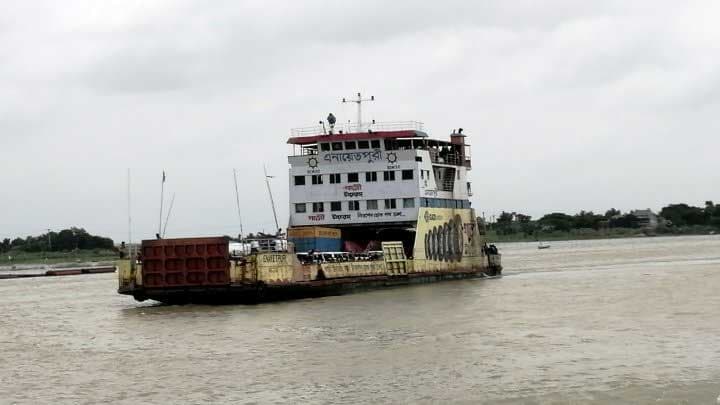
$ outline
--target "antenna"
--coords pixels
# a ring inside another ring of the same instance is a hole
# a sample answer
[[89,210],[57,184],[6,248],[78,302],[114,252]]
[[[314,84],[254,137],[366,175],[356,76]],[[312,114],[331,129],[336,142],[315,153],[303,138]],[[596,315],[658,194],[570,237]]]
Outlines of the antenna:
[[273,212],[275,224],[276,226],[276,230],[280,229],[278,221],[274,202],[270,186],[269,179],[275,177],[273,176],[268,176],[266,168],[264,164],[263,166],[265,177],[266,184],[269,195],[270,200]]
[[362,102],[369,101],[374,101],[374,95],[369,98],[363,99],[359,91],[357,94],[357,99],[352,100],[348,100],[344,97],[341,102],[346,103],[351,102],[357,104],[357,132],[362,132]]
[[175,193],[173,193],[168,211],[168,212],[165,223],[163,227],[162,237],[164,238],[166,233],[167,224],[168,224],[171,213],[174,203],[175,197]]
[[234,181],[235,187],[236,201],[238,217],[239,222],[240,226],[240,238],[242,241],[243,229],[239,200],[239,195],[238,186],[237,182],[236,169],[233,169]]

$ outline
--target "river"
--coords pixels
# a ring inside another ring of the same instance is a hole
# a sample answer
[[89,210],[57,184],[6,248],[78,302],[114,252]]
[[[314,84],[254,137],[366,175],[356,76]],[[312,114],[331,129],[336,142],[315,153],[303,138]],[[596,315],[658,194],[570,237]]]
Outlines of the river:
[[539,250],[534,243],[501,244],[506,275],[501,279],[456,281],[367,292],[342,296],[249,306],[163,306],[117,295],[115,274],[0,280],[0,403],[70,404],[120,403],[433,403],[562,404],[591,403],[714,404],[720,392],[720,236],[553,242],[551,249]]

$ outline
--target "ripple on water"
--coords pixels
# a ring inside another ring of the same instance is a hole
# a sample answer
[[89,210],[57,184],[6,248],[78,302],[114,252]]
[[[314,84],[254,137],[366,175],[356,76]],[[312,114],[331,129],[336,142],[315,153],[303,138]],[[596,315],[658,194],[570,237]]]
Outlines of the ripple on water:
[[552,254],[538,254],[536,245],[516,244],[501,246],[509,276],[496,280],[468,280],[269,305],[216,307],[139,304],[115,293],[115,275],[0,282],[0,306],[11,309],[0,318],[0,340],[4,349],[0,361],[0,389],[9,402],[42,403],[75,402],[150,403],[204,402],[221,403],[453,402],[538,403],[712,403],[720,392],[720,349],[716,343],[720,330],[716,312],[720,305],[720,238],[660,238],[632,241],[589,241],[553,244]]

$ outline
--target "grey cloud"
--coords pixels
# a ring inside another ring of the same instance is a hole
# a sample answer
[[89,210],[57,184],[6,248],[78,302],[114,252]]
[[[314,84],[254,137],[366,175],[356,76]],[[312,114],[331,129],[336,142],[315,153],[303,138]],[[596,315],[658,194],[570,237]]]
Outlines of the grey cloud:
[[125,237],[125,169],[132,167],[136,235],[153,235],[156,222],[159,172],[169,171],[168,187],[178,194],[176,213],[168,231],[175,235],[234,233],[236,222],[231,167],[239,168],[247,230],[273,227],[262,180],[262,163],[278,176],[273,187],[282,217],[286,218],[287,184],[286,138],[290,127],[310,125],[333,110],[341,120],[354,119],[354,111],[337,101],[357,91],[375,95],[378,101],[366,109],[366,117],[382,120],[422,119],[432,136],[443,137],[454,127],[465,127],[474,150],[474,206],[487,214],[509,209],[537,215],[550,210],[658,207],[665,202],[719,199],[708,184],[718,180],[715,160],[699,152],[720,147],[714,135],[718,88],[716,44],[720,31],[706,20],[718,11],[713,2],[617,1],[596,2],[558,1],[333,2],[189,1],[44,3],[39,9],[15,4],[0,17],[0,166],[5,193],[0,203],[0,237],[22,234],[28,229],[75,225],[100,230],[119,240]]

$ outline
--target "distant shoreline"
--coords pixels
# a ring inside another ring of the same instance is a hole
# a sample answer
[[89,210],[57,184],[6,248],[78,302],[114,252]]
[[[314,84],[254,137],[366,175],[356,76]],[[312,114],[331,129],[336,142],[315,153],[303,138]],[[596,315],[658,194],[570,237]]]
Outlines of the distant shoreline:
[[[0,254],[0,269],[11,269],[14,267],[19,268],[31,266],[34,267],[61,267],[69,265],[76,266],[88,263],[105,262],[112,262],[119,258],[117,253],[110,250],[97,249],[91,250],[83,250],[67,252],[60,251],[42,252],[26,252],[18,250],[13,250]],[[7,258],[12,256],[12,261]]]
[[591,233],[573,234],[572,232],[535,235],[524,235],[520,234],[502,235],[497,235],[492,232],[488,232],[485,236],[488,243],[536,242],[559,241],[591,240],[614,239],[641,238],[668,237],[691,236],[708,236],[719,235],[713,231],[684,232],[672,233],[645,233],[639,230],[632,230],[635,232],[602,233],[595,231],[597,233]]

